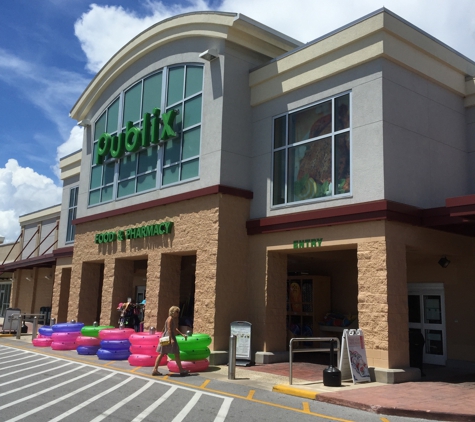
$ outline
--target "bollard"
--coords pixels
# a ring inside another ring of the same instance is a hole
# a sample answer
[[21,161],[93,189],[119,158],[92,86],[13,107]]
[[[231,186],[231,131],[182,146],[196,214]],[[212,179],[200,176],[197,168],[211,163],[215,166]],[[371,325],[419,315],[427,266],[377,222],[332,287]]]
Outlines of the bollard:
[[341,372],[338,368],[334,367],[334,340],[330,340],[330,365],[327,369],[323,370],[323,382],[324,386],[337,387],[341,387]]
[[150,327],[149,330],[149,334],[151,335],[155,334],[156,330],[156,328],[154,327]]
[[51,318],[50,321],[50,325],[52,326],[56,324],[56,319],[55,318]]
[[32,336],[32,340],[34,340],[37,336],[38,325],[38,321],[37,316],[34,316],[33,321]]
[[[21,321],[22,319],[21,314],[18,314],[17,318],[18,320],[18,326],[16,334],[16,339],[20,339],[21,337]],[[12,317],[12,321],[13,320],[16,315],[13,315]]]
[[93,327],[97,327],[98,325],[97,321],[94,321],[93,323]]
[[237,338],[235,334],[230,336],[229,347],[229,353],[228,374],[228,379],[233,380],[235,379],[236,356],[236,342]]
[[73,319],[73,320],[70,321],[70,323],[74,323],[73,324],[77,322],[77,321]]

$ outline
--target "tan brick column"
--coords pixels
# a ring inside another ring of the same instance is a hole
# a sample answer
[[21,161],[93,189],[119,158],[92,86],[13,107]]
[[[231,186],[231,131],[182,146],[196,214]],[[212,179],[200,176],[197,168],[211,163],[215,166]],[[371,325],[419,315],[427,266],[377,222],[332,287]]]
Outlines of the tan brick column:
[[408,339],[407,281],[405,245],[392,241],[379,240],[381,241],[363,242],[358,244],[358,313],[359,327],[363,330],[365,337],[365,343],[369,365],[382,368],[396,369],[409,366]]

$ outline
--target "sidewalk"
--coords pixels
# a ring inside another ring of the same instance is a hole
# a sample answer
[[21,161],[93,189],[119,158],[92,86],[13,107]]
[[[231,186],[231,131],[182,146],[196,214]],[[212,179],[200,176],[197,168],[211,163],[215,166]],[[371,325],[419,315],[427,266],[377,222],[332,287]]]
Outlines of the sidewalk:
[[[204,378],[228,382],[300,397],[304,399],[320,401],[372,412],[373,413],[445,421],[475,421],[475,371],[424,366],[426,376],[419,382],[396,384],[367,383],[355,385],[351,382],[343,382],[341,387],[324,387],[322,379],[326,365],[300,362],[295,362],[293,368],[293,384],[289,386],[289,363],[279,363],[246,367],[236,367],[235,380],[228,380],[228,366],[212,366],[209,371],[198,374]],[[31,343],[31,336],[23,336],[19,341],[14,337],[0,337],[0,345],[15,347],[68,358],[80,358],[93,364],[98,362],[95,356],[80,356],[71,352],[54,351],[49,348],[35,348]],[[114,361],[119,365],[129,369],[128,361],[122,362]]]

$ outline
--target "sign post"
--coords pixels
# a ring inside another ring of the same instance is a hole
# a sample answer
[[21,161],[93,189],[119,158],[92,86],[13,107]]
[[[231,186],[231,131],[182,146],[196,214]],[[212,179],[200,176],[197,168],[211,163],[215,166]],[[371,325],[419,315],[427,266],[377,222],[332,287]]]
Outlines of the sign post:
[[251,354],[251,328],[252,324],[248,322],[240,321],[236,321],[231,323],[230,327],[232,336],[236,336],[236,366],[250,366],[252,361]]

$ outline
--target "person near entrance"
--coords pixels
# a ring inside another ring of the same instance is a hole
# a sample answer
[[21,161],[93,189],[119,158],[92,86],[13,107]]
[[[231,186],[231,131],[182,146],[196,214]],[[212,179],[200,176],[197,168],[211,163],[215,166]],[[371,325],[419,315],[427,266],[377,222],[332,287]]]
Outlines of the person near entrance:
[[170,336],[170,344],[165,346],[159,344],[157,348],[158,355],[152,373],[153,376],[158,376],[163,375],[158,370],[159,364],[163,356],[171,353],[175,355],[175,359],[181,376],[189,375],[189,371],[183,368],[181,362],[179,348],[176,339],[176,334],[180,334],[187,340],[187,335],[180,332],[178,328],[178,320],[180,309],[176,306],[172,306],[169,310],[169,315],[165,323],[162,336]]

